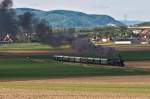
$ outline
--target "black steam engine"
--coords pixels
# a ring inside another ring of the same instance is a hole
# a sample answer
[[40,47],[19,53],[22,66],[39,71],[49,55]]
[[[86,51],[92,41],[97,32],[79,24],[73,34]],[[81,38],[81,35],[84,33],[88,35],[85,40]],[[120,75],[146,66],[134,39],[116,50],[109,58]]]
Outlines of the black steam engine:
[[124,61],[120,58],[114,59],[110,59],[96,58],[81,57],[70,56],[66,56],[56,55],[54,56],[55,60],[59,61],[68,62],[80,63],[91,64],[105,65],[116,66],[124,67],[125,65],[124,66]]

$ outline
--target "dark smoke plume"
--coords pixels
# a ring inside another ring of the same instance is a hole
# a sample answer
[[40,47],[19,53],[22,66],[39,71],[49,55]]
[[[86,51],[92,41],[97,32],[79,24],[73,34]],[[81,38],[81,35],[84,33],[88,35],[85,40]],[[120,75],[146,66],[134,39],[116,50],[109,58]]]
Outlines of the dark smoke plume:
[[[48,23],[44,20],[36,18],[33,14],[29,12],[25,12],[24,14],[17,16],[15,12],[16,11],[12,9],[13,3],[13,1],[11,0],[0,0],[0,35],[1,37],[6,35],[8,34],[16,38],[16,40],[20,42],[24,42],[29,41],[27,42],[37,41],[43,43],[50,44],[55,47],[57,47],[67,42],[68,43],[72,43],[74,37],[68,34],[69,35],[56,35],[52,33],[52,30]],[[72,31],[72,30],[73,29],[69,30]]]
[[29,32],[33,32],[33,15],[31,13],[27,12],[25,13],[24,14],[19,16],[19,26],[21,26],[21,31],[28,33]]
[[15,35],[17,31],[17,23],[16,16],[15,12],[11,8],[13,4],[12,0],[4,0],[0,2],[0,35],[4,35],[9,34]]
[[4,0],[0,2],[0,9],[8,9],[12,7],[13,5],[13,4],[12,0]]
[[75,41],[72,46],[73,46],[73,47],[77,53],[82,54],[89,55],[89,56],[93,55],[99,57],[101,57],[114,58],[118,57],[118,51],[115,49],[110,47],[98,46],[94,45],[88,38],[80,38],[76,40]]

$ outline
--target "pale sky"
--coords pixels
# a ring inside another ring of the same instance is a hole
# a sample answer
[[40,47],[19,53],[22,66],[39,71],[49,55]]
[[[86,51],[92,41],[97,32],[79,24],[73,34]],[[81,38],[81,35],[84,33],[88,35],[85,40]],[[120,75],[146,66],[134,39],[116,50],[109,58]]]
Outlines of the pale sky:
[[84,12],[88,14],[104,14],[109,15],[119,20],[125,19],[124,18],[125,14],[126,15],[128,20],[141,20],[150,21],[150,0],[13,0],[14,2],[14,8],[19,8],[23,7],[34,8],[43,10],[47,11],[54,10],[70,10]]

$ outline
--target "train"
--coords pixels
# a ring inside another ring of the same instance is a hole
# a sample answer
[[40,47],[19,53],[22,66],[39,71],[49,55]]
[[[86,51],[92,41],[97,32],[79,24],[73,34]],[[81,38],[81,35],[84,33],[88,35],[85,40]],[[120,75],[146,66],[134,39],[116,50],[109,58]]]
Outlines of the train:
[[98,58],[84,57],[69,56],[57,55],[55,55],[53,56],[56,61],[70,62],[77,63],[92,64],[103,65],[107,65],[108,67],[108,65],[112,66],[116,66],[123,67],[125,66],[124,61],[120,58],[112,59]]

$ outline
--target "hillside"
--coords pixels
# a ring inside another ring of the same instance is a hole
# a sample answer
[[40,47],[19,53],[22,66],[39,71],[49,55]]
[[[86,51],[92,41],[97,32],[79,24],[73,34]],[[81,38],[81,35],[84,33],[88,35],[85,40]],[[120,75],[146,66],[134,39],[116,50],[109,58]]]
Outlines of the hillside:
[[73,11],[61,10],[45,11],[33,9],[25,8],[19,8],[15,9],[15,10],[17,14],[18,15],[22,14],[26,12],[30,12],[31,13],[36,17],[41,18],[39,19],[44,19],[48,22],[50,26],[60,28],[70,28],[77,27],[75,28],[88,27],[94,27],[110,25],[110,24],[113,25],[117,26],[124,25],[124,24],[107,15],[93,15],[80,12]]
[[121,22],[128,26],[133,25],[140,24],[144,22],[145,21],[133,20],[125,20],[127,21],[123,20],[120,20],[120,22]]
[[145,23],[137,24],[137,26],[150,26],[150,22],[143,22]]

